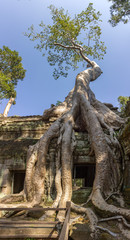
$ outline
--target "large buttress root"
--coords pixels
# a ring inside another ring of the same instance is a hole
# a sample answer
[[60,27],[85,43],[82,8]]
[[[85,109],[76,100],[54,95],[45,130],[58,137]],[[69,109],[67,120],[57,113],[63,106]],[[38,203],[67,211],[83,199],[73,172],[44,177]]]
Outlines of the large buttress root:
[[[66,207],[66,203],[68,200],[71,201],[72,193],[72,160],[72,150],[71,143],[72,127],[72,123],[69,119],[65,124],[65,127],[62,139],[62,148],[61,146],[62,152],[62,156],[61,160],[62,168],[62,193],[59,206],[62,207]],[[62,212],[59,212],[58,214],[58,218],[61,219],[63,215],[63,217],[64,217]]]
[[39,141],[34,145],[33,150],[31,148],[31,153],[29,152],[28,151],[27,167],[25,180],[24,189],[26,196],[27,201],[32,202],[34,203],[31,205],[40,204],[44,195],[44,181],[46,174],[46,157],[48,150],[49,144],[51,140],[53,138],[58,136],[60,128],[60,119],[58,119],[49,129]]
[[[74,147],[74,129],[78,127],[79,117],[83,130],[88,132],[90,138],[91,146],[94,152],[96,161],[96,172],[92,192],[89,199],[93,205],[94,208],[106,213],[109,217],[113,217],[120,216],[123,222],[130,220],[130,210],[112,205],[109,205],[105,199],[107,199],[115,192],[120,192],[122,182],[123,168],[121,150],[120,144],[114,135],[114,131],[120,128],[124,124],[124,120],[114,113],[108,107],[96,100],[94,95],[89,86],[90,82],[95,80],[101,75],[101,69],[95,62],[91,62],[92,67],[78,74],[76,78],[75,88],[71,91],[63,103],[62,103],[57,107],[55,106],[45,112],[42,119],[46,119],[50,116],[59,116],[58,120],[54,123],[51,126],[40,140],[35,145],[30,147],[28,151],[26,175],[25,179],[23,195],[27,205],[29,204],[33,206],[40,203],[44,198],[44,182],[46,174],[47,154],[50,142],[54,138],[58,138],[56,158],[56,166],[55,183],[56,197],[53,203],[52,207],[65,207],[67,201],[71,201],[72,193],[72,178],[73,156],[72,158]],[[83,207],[77,206],[72,203],[72,209],[79,213],[84,213],[88,216],[92,233],[92,239],[96,239],[97,235],[97,230],[105,231],[114,236],[114,233],[98,225],[99,220],[92,209]],[[127,221],[124,226],[119,228],[125,236],[127,235],[123,227],[129,227]],[[64,217],[63,212],[59,212],[58,217],[60,220]],[[1,201],[1,205],[9,201],[3,199]]]

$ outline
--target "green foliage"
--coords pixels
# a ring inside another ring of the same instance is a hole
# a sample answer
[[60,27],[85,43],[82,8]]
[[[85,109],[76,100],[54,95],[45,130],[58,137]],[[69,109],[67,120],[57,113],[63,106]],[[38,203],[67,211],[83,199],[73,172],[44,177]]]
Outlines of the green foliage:
[[125,112],[126,105],[129,100],[129,97],[125,96],[127,97],[123,96],[119,96],[118,99],[119,104],[120,106],[120,110],[123,115]]
[[15,88],[18,82],[18,80],[23,80],[24,76],[25,78],[25,74],[26,70],[23,67],[22,62],[21,64],[22,59],[19,55],[18,52],[10,50],[8,47],[4,46],[3,45],[3,49],[0,49],[0,99],[7,98],[5,99],[9,99],[11,97],[16,97],[16,92]]
[[25,240],[37,240],[33,238],[32,238],[28,238]]
[[125,24],[127,23],[130,17],[130,1],[128,0],[110,0],[108,1],[112,2],[112,6],[110,7],[111,19],[109,21],[113,27],[117,25],[119,22],[123,22]]
[[[78,66],[78,62],[83,62],[84,66],[84,60],[76,47],[76,44],[82,46],[83,52],[86,56],[92,56],[93,58],[102,59],[106,52],[106,48],[103,43],[100,39],[101,33],[100,22],[101,22],[100,18],[101,14],[94,9],[91,2],[86,9],[79,14],[75,15],[72,19],[67,10],[67,13],[63,8],[57,9],[52,4],[49,8],[52,16],[52,25],[45,25],[42,21],[39,25],[40,29],[39,32],[35,32],[33,24],[29,29],[29,33],[24,33],[28,38],[33,41],[37,40],[36,48],[42,51],[44,57],[46,50],[48,54],[48,61],[51,66],[55,66],[53,75],[56,80],[60,75],[66,77],[68,73],[67,73],[71,66],[75,70]],[[73,47],[75,42],[75,48]]]
[[56,105],[57,106],[62,103],[61,101],[57,100]]

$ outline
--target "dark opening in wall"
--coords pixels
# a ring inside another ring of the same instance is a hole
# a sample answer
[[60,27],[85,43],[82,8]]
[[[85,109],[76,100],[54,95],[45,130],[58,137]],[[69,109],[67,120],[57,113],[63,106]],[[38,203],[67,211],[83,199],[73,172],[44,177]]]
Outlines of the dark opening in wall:
[[23,190],[24,185],[25,171],[14,171],[13,184],[13,193],[18,193]]
[[73,185],[75,186],[79,185],[77,186],[84,187],[92,187],[93,185],[93,183],[95,175],[95,164],[87,164],[85,165],[74,165],[73,174],[73,183],[74,181]]

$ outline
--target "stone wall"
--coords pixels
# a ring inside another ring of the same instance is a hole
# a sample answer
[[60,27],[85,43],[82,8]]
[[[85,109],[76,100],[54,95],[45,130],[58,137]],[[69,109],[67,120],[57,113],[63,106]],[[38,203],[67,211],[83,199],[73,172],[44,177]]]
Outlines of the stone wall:
[[[12,192],[14,187],[13,185],[14,177],[16,173],[24,173],[26,168],[26,160],[27,152],[29,145],[35,144],[41,137],[49,127],[56,119],[51,117],[49,120],[43,120],[42,116],[29,116],[27,117],[16,117],[0,118],[0,186],[0,190],[2,194],[8,194]],[[75,132],[76,146],[73,157],[73,161],[74,165],[79,165],[94,164],[95,160],[94,156],[90,156],[89,154],[91,151],[87,132]],[[46,181],[48,192],[47,191],[48,198],[52,194],[54,186],[55,167],[56,153],[57,143],[57,139],[52,139],[49,149],[47,157],[47,170]]]
[[[20,173],[21,175],[25,173],[26,165],[26,160],[27,152],[29,145],[34,145],[41,137],[49,127],[57,119],[53,117],[47,120],[43,120],[43,116],[28,116],[26,117],[16,117],[0,118],[0,190],[1,194],[8,194],[14,191],[14,185],[15,173]],[[94,155],[90,154],[91,152],[90,146],[89,139],[87,132],[75,132],[76,144],[73,156],[73,166],[75,178],[76,176],[75,169],[77,168],[74,166],[88,166],[86,165],[95,166],[95,159]],[[130,182],[130,128],[130,121],[125,126],[123,130],[118,134],[120,135],[119,140],[122,145],[124,153],[125,170],[124,171],[124,192],[126,196],[130,195]],[[49,149],[47,157],[47,170],[46,183],[48,191],[46,193],[49,197],[52,193],[54,189],[55,163],[56,157],[57,139],[52,139]],[[113,110],[117,112],[117,108]],[[130,200],[130,196],[128,197]]]
[[14,173],[15,171],[20,172],[25,171],[26,165],[26,160],[27,150],[29,146],[35,144],[48,128],[54,120],[50,118],[50,121],[44,121],[42,120],[42,116],[30,116],[28,117],[16,117],[0,118],[0,185],[0,189],[3,194],[8,194],[13,191],[13,187],[12,181],[13,183]]

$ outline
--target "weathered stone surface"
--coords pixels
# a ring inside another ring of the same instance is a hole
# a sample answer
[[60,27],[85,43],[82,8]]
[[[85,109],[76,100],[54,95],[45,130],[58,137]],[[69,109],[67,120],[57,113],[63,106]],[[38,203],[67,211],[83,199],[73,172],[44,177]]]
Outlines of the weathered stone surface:
[[94,163],[95,163],[95,158],[90,156],[74,156],[74,160],[73,158],[75,165],[76,163],[79,164],[84,164],[82,163],[86,164],[91,163],[89,164]]
[[[41,137],[50,126],[56,119],[55,117],[52,117],[48,120],[43,120],[43,116],[29,116],[25,117],[16,117],[0,118],[0,159],[1,169],[8,169],[10,174],[10,171],[21,171],[25,170],[26,166],[26,158],[28,147],[35,144]],[[95,161],[94,157],[88,155],[91,150],[87,132],[75,132],[76,143],[76,147],[74,151],[73,159],[75,164],[81,164],[94,163]],[[57,140],[56,138],[52,140],[49,149],[47,157],[47,166],[46,183],[49,190],[49,194],[53,195],[52,194],[54,187],[55,163],[56,159]],[[8,183],[1,186],[2,191],[7,192],[11,191],[10,187],[7,188]],[[10,177],[5,174],[4,177],[4,182],[6,182],[6,177],[7,179]],[[2,179],[3,175],[0,169],[0,175]]]
[[91,238],[89,238],[90,236],[90,230],[88,224],[78,223],[76,224],[75,224],[71,232],[71,238],[74,240],[86,240]]
[[[11,173],[13,177],[13,173],[15,170],[20,171],[25,171],[26,163],[26,157],[28,148],[30,145],[34,145],[38,140],[44,133],[49,126],[51,125],[49,121],[44,121],[42,120],[42,116],[31,116],[27,117],[16,117],[0,118],[0,160],[1,168],[0,166],[1,185],[0,183],[1,188],[0,191],[5,194],[7,194],[11,193],[12,189],[12,187],[13,179],[10,179],[10,187],[8,178],[9,180]],[[8,169],[8,173],[7,175],[7,171]]]
[[[2,180],[3,174],[1,169],[9,169],[9,171],[19,170],[25,170],[26,166],[26,158],[28,147],[35,144],[41,137],[50,126],[57,118],[52,117],[48,120],[43,120],[43,116],[28,116],[26,117],[16,117],[0,118],[0,175]],[[76,145],[73,156],[73,164],[95,164],[95,156],[90,155],[91,149],[89,137],[87,132],[75,132]],[[130,144],[129,146],[130,138],[130,123],[128,123],[122,132],[120,137],[120,141],[123,147],[125,155],[125,178],[124,185],[125,189],[130,187],[130,173],[129,169],[130,161]],[[52,140],[49,149],[47,157],[47,175],[46,180],[50,194],[52,194],[54,187],[55,164],[56,158],[57,140],[56,138]],[[9,184],[1,185],[1,189],[6,187]],[[5,174],[4,177],[7,176],[7,180],[10,177]],[[8,191],[12,188],[8,187]],[[111,108],[113,107],[109,106]]]
[[72,201],[76,204],[81,204],[87,202],[87,200],[91,192],[92,188],[79,188],[81,189],[73,190],[72,199]]

